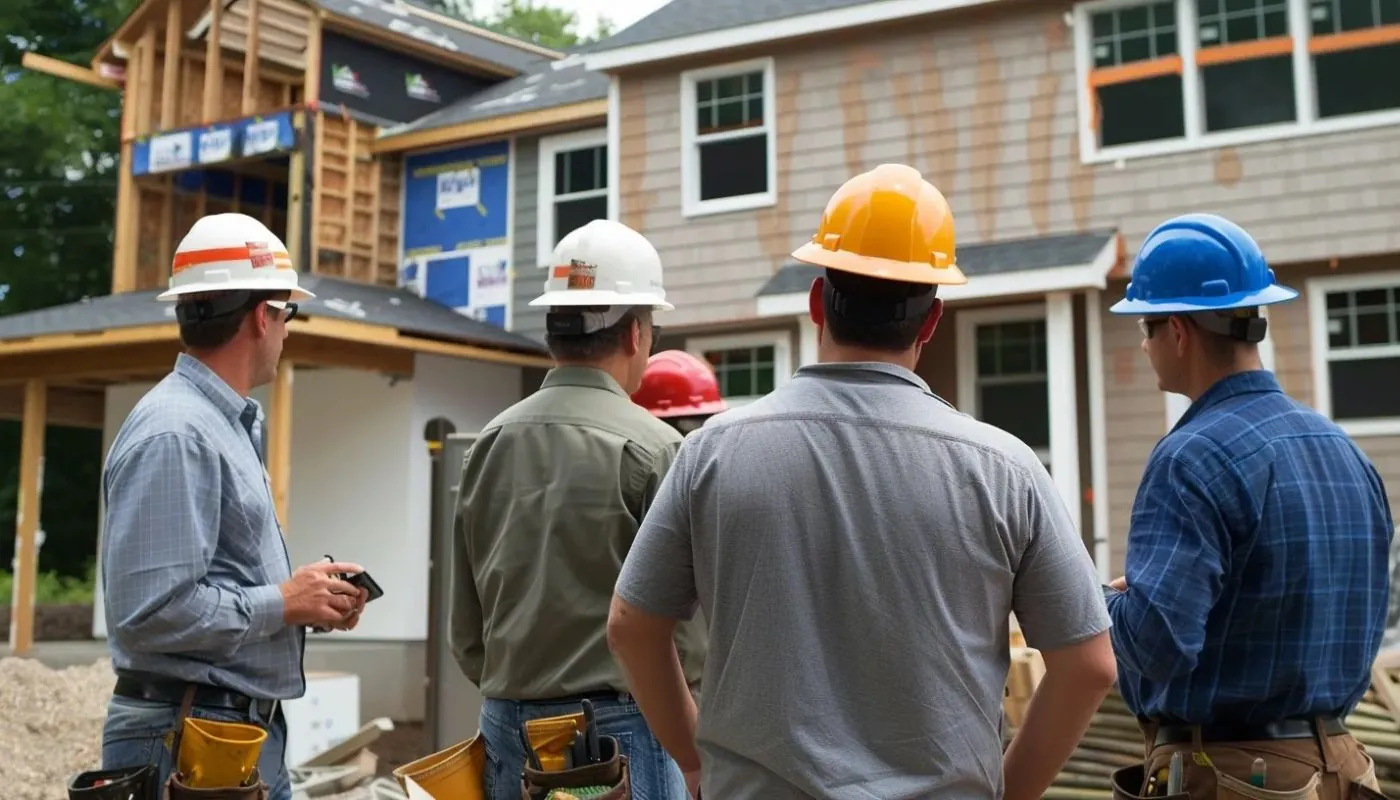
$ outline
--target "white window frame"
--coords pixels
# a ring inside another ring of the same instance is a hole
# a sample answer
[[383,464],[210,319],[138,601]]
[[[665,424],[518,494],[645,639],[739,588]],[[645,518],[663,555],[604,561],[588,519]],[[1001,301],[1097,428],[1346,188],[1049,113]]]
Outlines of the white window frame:
[[[1338,360],[1400,356],[1400,345],[1373,346],[1353,351],[1357,355],[1330,355],[1327,325],[1326,295],[1330,292],[1400,287],[1400,269],[1354,275],[1313,277],[1305,282],[1308,307],[1308,316],[1314,384],[1314,408],[1330,418],[1332,414],[1332,400],[1330,380],[1330,362]],[[1400,435],[1400,416],[1368,419],[1342,420],[1336,422],[1349,436],[1358,437]]]
[[[958,409],[980,420],[980,410],[977,403],[978,371],[975,329],[980,326],[1013,322],[1044,321],[1047,327],[1046,357],[1047,414],[1051,413],[1049,393],[1051,389],[1050,364],[1050,323],[1047,306],[1044,302],[1038,302],[985,308],[958,309],[955,313]],[[1032,449],[1053,476],[1053,464],[1050,446]]]
[[607,220],[616,219],[613,198],[611,164],[614,158],[613,148],[609,146],[608,128],[604,127],[542,137],[538,140],[538,175],[536,217],[537,267],[548,266],[554,250],[555,226],[554,204],[560,199],[554,195],[555,177],[555,157],[558,153],[597,147],[607,147],[607,163],[603,164],[605,178],[609,185],[604,189],[567,196],[563,199],[580,199],[607,196]]
[[[725,335],[687,337],[685,346],[686,351],[703,360],[706,351],[717,351],[764,347],[770,346],[774,348],[774,391],[780,388],[790,380],[793,372],[791,333],[785,330],[773,330],[757,332]],[[741,406],[759,399],[764,395],[724,397],[726,403],[731,407]]]
[[1308,0],[1288,0],[1289,29],[1293,36],[1292,61],[1297,119],[1293,122],[1208,133],[1204,129],[1204,116],[1199,67],[1196,62],[1197,21],[1195,0],[1175,0],[1177,11],[1178,54],[1182,60],[1182,75],[1185,133],[1181,138],[1099,148],[1093,125],[1094,101],[1088,83],[1092,69],[1091,47],[1092,31],[1090,16],[1096,12],[1147,4],[1152,0],[1090,0],[1075,6],[1072,15],[1078,100],[1078,119],[1081,163],[1088,164],[1117,162],[1168,154],[1235,146],[1298,137],[1338,133],[1400,124],[1400,108],[1324,119],[1317,118],[1316,90],[1312,60],[1308,48],[1311,32]]
[[[1190,407],[1192,401],[1187,396],[1175,393],[1165,392],[1166,422],[1165,432],[1169,432]],[[1274,342],[1271,330],[1266,328],[1266,336],[1258,345],[1258,351],[1263,369],[1272,372],[1276,372]],[[1261,318],[1269,319],[1268,306],[1263,306],[1259,308]]]
[[[682,171],[682,215],[687,218],[774,206],[777,201],[776,93],[775,62],[772,57],[760,58],[681,72],[680,79]],[[766,136],[767,154],[767,190],[761,193],[721,198],[704,201],[700,200],[700,144],[753,136],[760,130]],[[747,128],[699,137],[696,133],[696,84],[700,82],[758,71],[763,71],[764,115],[762,128]]]

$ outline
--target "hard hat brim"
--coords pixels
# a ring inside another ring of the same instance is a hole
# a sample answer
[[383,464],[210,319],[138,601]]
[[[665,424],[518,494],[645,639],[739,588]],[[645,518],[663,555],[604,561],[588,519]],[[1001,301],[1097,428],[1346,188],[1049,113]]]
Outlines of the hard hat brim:
[[878,279],[928,285],[964,285],[969,281],[954,261],[941,269],[929,263],[917,263],[862,255],[840,250],[829,250],[815,242],[807,242],[791,254],[794,259],[812,265]]
[[727,405],[722,399],[699,404],[682,406],[652,411],[653,415],[659,418],[670,418],[713,415],[727,410]]
[[1262,289],[1214,297],[1184,297],[1159,300],[1132,300],[1125,297],[1109,308],[1110,313],[1123,315],[1181,314],[1199,312],[1220,311],[1269,305],[1296,299],[1300,295],[1297,290],[1278,284],[1272,284]]
[[653,293],[624,293],[606,290],[559,290],[545,293],[528,303],[532,307],[546,307],[553,306],[568,307],[591,306],[648,306],[656,310],[671,311],[675,307],[665,300],[664,296]]
[[256,280],[254,281],[239,281],[235,283],[221,282],[199,283],[187,284],[168,289],[157,296],[156,300],[165,301],[174,300],[183,295],[208,292],[263,291],[274,292],[291,291],[290,300],[296,301],[314,298],[314,294],[307,290],[299,287],[289,289],[284,282],[272,280]]

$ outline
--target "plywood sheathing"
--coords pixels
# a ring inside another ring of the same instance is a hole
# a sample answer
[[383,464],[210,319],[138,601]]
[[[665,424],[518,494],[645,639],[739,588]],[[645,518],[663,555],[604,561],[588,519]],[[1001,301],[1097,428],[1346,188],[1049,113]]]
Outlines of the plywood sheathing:
[[758,210],[756,216],[761,245],[774,271],[791,261],[791,253],[808,233],[800,230],[795,232],[790,208],[791,198],[790,190],[796,130],[799,118],[799,99],[801,95],[801,72],[793,70],[782,70],[779,60],[776,78],[777,99],[775,111],[777,131],[777,199],[774,206]]

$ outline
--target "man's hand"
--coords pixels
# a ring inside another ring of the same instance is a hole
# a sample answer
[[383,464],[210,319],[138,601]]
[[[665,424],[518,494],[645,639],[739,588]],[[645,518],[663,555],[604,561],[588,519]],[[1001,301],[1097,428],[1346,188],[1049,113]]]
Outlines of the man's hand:
[[330,625],[333,630],[353,630],[358,624],[361,618],[361,614],[365,607],[368,600],[368,590],[361,588],[354,608],[349,613],[342,622]]
[[1108,585],[1112,588],[1120,592],[1127,591],[1127,584],[1125,576],[1120,576],[1110,581]]
[[358,611],[364,607],[363,591],[336,576],[342,573],[359,574],[364,568],[352,563],[323,561],[300,567],[279,587],[284,600],[284,621],[289,625],[332,627],[342,627],[353,612],[357,623]]
[[700,768],[696,770],[684,773],[684,778],[686,787],[689,797],[693,800],[699,800],[700,794],[701,772]]

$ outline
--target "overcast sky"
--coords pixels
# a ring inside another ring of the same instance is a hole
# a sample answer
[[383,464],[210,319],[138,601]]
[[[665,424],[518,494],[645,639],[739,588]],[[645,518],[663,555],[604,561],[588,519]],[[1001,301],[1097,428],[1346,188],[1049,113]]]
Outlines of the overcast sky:
[[[585,36],[593,31],[600,12],[612,21],[615,31],[628,26],[665,4],[668,0],[536,0],[545,4],[574,11],[580,19],[579,32]],[[474,5],[477,14],[484,16],[492,12],[497,4],[495,0],[475,0]]]

